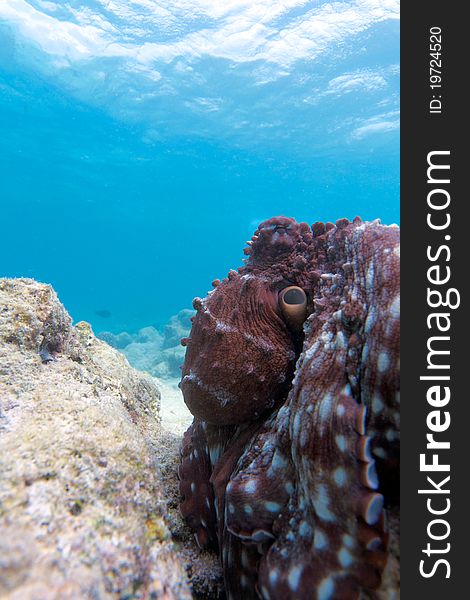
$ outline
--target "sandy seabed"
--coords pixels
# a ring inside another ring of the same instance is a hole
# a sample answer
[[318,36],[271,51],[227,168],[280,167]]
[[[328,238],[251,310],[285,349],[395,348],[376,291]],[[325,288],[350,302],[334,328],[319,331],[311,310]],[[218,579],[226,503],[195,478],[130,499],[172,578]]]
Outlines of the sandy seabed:
[[176,435],[183,435],[192,422],[193,417],[184,402],[182,393],[178,386],[179,381],[176,379],[161,379],[153,376],[156,385],[161,393],[161,399],[160,412],[162,427]]

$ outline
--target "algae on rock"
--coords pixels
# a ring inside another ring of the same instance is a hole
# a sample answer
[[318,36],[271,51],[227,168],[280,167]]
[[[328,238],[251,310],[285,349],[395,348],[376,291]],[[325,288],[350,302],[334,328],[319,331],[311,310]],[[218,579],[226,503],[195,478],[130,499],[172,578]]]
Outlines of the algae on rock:
[[159,418],[159,393],[151,377],[132,369],[123,355],[95,337],[89,325],[82,322],[73,327],[70,318],[51,287],[29,279],[0,279],[0,598],[9,600],[106,598],[192,598],[183,565],[175,551],[168,527],[166,499],[159,469],[161,434]]

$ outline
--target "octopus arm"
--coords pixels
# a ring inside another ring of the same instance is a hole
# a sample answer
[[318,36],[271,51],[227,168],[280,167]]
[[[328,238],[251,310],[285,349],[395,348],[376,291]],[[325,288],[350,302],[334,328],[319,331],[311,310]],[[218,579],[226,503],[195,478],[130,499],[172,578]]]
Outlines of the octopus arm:
[[283,448],[282,437],[278,431],[280,418],[277,418],[278,426],[274,426],[274,419],[268,420],[239,459],[235,470],[226,487],[226,514],[225,525],[232,534],[247,542],[260,543],[271,541],[274,537],[272,532],[273,524],[283,510],[293,489],[293,466],[288,452]]
[[290,460],[288,448],[285,444],[288,425],[287,410],[284,406],[276,418],[269,419],[247,447],[238,462],[235,470],[227,485],[224,521],[225,525],[222,534],[222,561],[225,577],[225,587],[229,598],[241,598],[248,600],[259,598],[258,575],[260,559],[267,551],[275,538],[275,524],[284,510],[293,491],[292,480],[294,476],[293,466]]
[[380,575],[385,563],[387,535],[384,531],[383,496],[379,493],[374,461],[370,452],[368,437],[365,430],[365,408],[353,399],[344,384],[344,391],[327,392],[313,404],[313,411],[304,415],[305,425],[310,428],[309,442],[300,449],[298,441],[293,452],[301,452],[296,493],[277,525],[279,535],[261,564],[259,584],[265,598],[306,598],[351,600],[359,597],[361,589],[375,589],[380,583]]
[[259,598],[256,589],[260,557],[274,537],[271,533],[272,522],[276,515],[263,513],[260,508],[260,503],[266,492],[263,488],[262,466],[269,460],[266,456],[266,448],[270,434],[269,426],[260,427],[260,423],[256,422],[249,425],[236,428],[228,443],[224,452],[215,466],[210,480],[214,488],[216,500],[216,509],[219,516],[219,525],[218,532],[220,548],[220,557],[224,573],[225,590],[229,599],[241,598],[248,600]]
[[183,498],[180,508],[181,513],[195,533],[195,538],[200,548],[210,547],[217,549],[216,515],[213,488],[209,481],[212,471],[210,451],[205,424],[196,418],[184,435],[181,453],[181,461],[178,473],[180,480],[180,492]]
[[348,363],[350,354],[342,332],[332,318],[322,324],[318,322],[310,340],[322,338],[323,342],[312,345],[307,338],[306,349],[298,366],[298,373],[288,400],[289,409],[292,416],[289,421],[292,460],[296,468],[295,492],[273,530],[277,538],[260,564],[259,585],[263,599],[316,598],[320,600],[352,600],[358,598],[362,589],[373,589],[379,586],[387,555],[386,549],[387,535],[384,530],[383,500],[366,429],[367,410],[360,397],[353,393],[348,376]]

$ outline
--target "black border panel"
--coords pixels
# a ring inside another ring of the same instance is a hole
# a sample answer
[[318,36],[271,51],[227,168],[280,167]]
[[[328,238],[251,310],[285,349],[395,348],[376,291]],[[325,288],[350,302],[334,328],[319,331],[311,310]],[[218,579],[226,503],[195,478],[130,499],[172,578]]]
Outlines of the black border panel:
[[469,29],[457,3],[430,1],[421,4],[408,2],[401,5],[401,159],[402,313],[401,494],[401,558],[402,598],[451,599],[464,597],[468,594],[465,577],[470,570],[466,540],[470,532],[468,509],[470,493],[470,438],[469,417],[470,395],[467,384],[464,389],[465,376],[470,374],[470,352],[468,346],[470,323],[467,307],[470,248],[470,234],[465,227],[470,206],[470,196],[463,184],[470,170],[466,164],[467,152],[465,139],[470,133],[465,94],[469,69],[467,65]]

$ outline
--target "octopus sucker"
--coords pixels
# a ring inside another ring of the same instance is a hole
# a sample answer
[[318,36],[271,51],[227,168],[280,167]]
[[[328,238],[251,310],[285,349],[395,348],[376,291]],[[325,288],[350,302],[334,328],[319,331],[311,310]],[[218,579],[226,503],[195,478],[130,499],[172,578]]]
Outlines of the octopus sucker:
[[217,550],[223,567],[227,597],[237,599],[354,599],[379,588],[388,556],[387,511],[398,512],[396,487],[399,459],[399,229],[356,219],[308,225],[286,217],[275,217],[260,224],[245,250],[245,265],[222,280],[215,280],[207,298],[194,300],[196,312],[189,338],[183,340],[186,350],[180,387],[195,420],[184,436],[180,470],[181,510],[201,546]]

